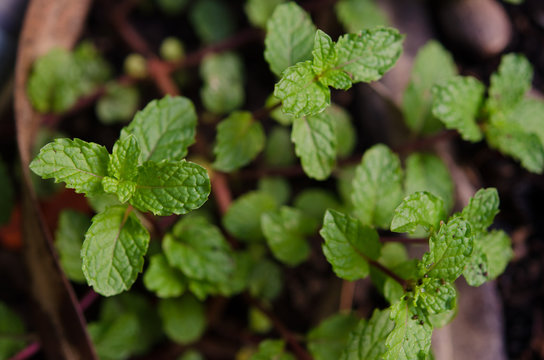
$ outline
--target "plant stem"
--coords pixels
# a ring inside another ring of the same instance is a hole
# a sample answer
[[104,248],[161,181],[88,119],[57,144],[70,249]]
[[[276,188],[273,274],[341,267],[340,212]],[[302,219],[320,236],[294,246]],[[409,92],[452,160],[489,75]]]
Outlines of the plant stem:
[[407,281],[403,279],[388,268],[383,265],[377,261],[374,260],[367,257],[366,258],[367,262],[372,266],[379,270],[385,274],[390,277],[398,283],[404,288],[405,290],[407,285]]
[[343,280],[341,289],[339,309],[340,312],[348,312],[352,310],[353,297],[355,289],[356,282],[352,281]]

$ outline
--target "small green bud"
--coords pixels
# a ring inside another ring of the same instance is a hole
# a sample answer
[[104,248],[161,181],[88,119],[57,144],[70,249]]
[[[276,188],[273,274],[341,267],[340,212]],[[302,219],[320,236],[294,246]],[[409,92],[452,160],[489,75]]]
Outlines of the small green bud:
[[163,41],[160,47],[160,54],[162,58],[168,61],[179,61],[185,56],[185,52],[183,44],[178,38],[174,37],[166,37]]
[[132,77],[140,79],[147,77],[147,62],[145,58],[141,55],[132,53],[125,58],[124,65],[124,70],[126,74]]

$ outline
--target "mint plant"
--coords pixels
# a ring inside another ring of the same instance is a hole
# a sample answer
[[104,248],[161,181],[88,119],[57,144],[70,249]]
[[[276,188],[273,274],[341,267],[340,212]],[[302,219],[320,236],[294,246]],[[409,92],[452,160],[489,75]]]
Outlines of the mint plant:
[[107,296],[114,295],[130,288],[142,268],[150,237],[148,231],[139,220],[135,210],[162,216],[174,214],[184,214],[199,207],[206,201],[210,191],[210,183],[206,170],[199,165],[184,160],[188,148],[194,141],[196,122],[196,115],[191,101],[181,97],[166,97],[160,100],[149,103],[121,133],[110,155],[105,147],[78,139],[58,139],[42,148],[30,166],[33,172],[46,179],[53,178],[57,182],[64,182],[67,187],[91,197],[108,193],[117,195],[119,205],[111,206],[96,215],[86,233],[81,252],[83,261],[83,272],[88,283],[98,292]]

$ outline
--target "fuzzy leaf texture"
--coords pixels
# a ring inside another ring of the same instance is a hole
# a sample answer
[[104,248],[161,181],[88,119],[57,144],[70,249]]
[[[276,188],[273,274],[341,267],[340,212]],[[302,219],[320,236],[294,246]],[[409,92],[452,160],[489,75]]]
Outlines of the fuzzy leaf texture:
[[331,116],[326,112],[311,116],[296,118],[293,125],[291,138],[295,145],[295,152],[300,159],[305,173],[310,177],[319,180],[325,180],[330,174],[335,164],[337,143],[336,132],[336,127]]
[[173,97],[167,96],[159,100],[154,100],[147,104],[145,108],[137,113],[131,123],[122,130],[120,138],[123,139],[131,134],[134,135],[141,149],[140,162],[150,161],[160,161],[165,159],[174,160],[182,160],[187,154],[187,148],[194,142],[197,119],[196,113],[192,102],[188,99],[184,97]]
[[428,358],[430,350],[432,329],[426,314],[419,309],[415,307],[408,301],[403,300],[392,306],[391,311],[391,318],[395,323],[395,327],[389,335],[386,340],[387,351],[384,355],[384,360],[424,360]]
[[446,218],[443,202],[441,199],[427,192],[416,192],[406,197],[400,205],[395,210],[395,214],[392,220],[391,227],[391,231],[396,232],[404,232],[413,233],[417,230],[418,226],[422,226],[427,231],[437,230],[440,226],[440,222]]
[[366,151],[361,162],[356,168],[355,176],[352,182],[353,186],[352,199],[355,209],[355,214],[365,225],[374,226],[385,229],[389,228],[393,217],[395,208],[400,204],[403,195],[402,184],[402,171],[398,157],[386,145],[378,144]]
[[317,224],[299,210],[285,206],[276,211],[263,214],[261,218],[261,226],[269,247],[276,258],[287,265],[295,266],[306,260],[310,253],[310,247],[304,236],[311,235],[315,230]]
[[354,330],[359,322],[359,318],[352,314],[335,314],[322,321],[318,326],[314,328],[307,334],[308,344],[308,348],[315,360],[338,360],[346,347],[348,339],[348,335]]
[[213,151],[216,157],[213,167],[221,171],[230,172],[248,164],[252,160],[261,152],[265,144],[265,135],[261,124],[255,120],[250,112],[243,112],[234,112],[217,126],[217,131],[216,144]]
[[336,275],[346,280],[352,281],[366,277],[369,272],[368,259],[376,260],[379,257],[381,245],[379,241],[379,235],[375,230],[367,226],[362,225],[358,220],[342,213],[332,210],[328,210],[325,214],[322,228],[320,234],[326,242],[322,246],[326,259],[331,264]]
[[439,231],[431,235],[429,242],[430,251],[425,254],[420,265],[420,272],[430,277],[451,282],[455,280],[462,272],[466,263],[473,251],[473,236],[469,222],[459,217],[454,217],[440,227]]
[[142,271],[144,256],[147,251],[150,235],[137,218],[126,206],[113,206],[93,217],[91,225],[86,234],[81,253],[83,261],[83,272],[89,284],[93,287],[95,291],[105,296],[115,295],[130,288],[136,279],[138,273]]
[[358,360],[362,359],[369,360],[381,360],[383,355],[386,351],[385,341],[387,337],[394,328],[394,323],[390,318],[390,310],[381,310],[375,309],[369,321],[363,320],[360,321],[357,327],[349,336],[347,345],[342,355],[341,360]]
[[433,98],[432,111],[433,115],[441,120],[448,129],[454,129],[458,130],[464,140],[476,142],[482,139],[483,135],[476,121],[481,105],[485,89],[484,85],[473,77],[468,77],[456,76],[445,82],[434,86],[432,90]]
[[78,193],[84,193],[87,195],[99,194],[103,192],[101,183],[103,177],[108,175],[107,169],[109,161],[109,155],[105,147],[94,143],[90,143],[77,139],[73,140],[62,138],[48,144],[42,148],[37,156],[30,164],[30,169],[35,173],[45,179],[54,178],[56,182],[65,182],[67,188],[72,188]]
[[418,52],[415,58],[409,83],[404,93],[402,105],[402,111],[407,125],[415,134],[430,134],[442,128],[442,123],[431,113],[432,99],[431,89],[435,84],[445,81],[454,76],[457,72],[455,63],[450,53],[437,41],[431,40],[424,45]]
[[181,215],[198,208],[204,204],[208,197],[210,192],[210,181],[206,170],[202,167],[196,164],[184,160],[179,162],[163,161],[159,163],[148,161],[138,168],[138,175],[135,181],[137,185],[134,194],[129,202],[136,208],[142,211],[151,212],[156,215],[165,216],[174,214]]
[[311,59],[311,55],[316,29],[309,15],[299,6],[295,2],[290,2],[276,7],[271,17],[267,23],[267,34],[265,40],[265,49],[264,56],[270,67],[273,73],[279,77],[285,69],[300,62]]

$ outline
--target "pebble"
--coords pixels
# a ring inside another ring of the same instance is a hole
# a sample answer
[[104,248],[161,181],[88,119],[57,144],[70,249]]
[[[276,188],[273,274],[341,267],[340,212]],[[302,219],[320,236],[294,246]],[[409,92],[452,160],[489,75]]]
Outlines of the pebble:
[[438,19],[445,36],[452,42],[477,56],[484,57],[490,57],[498,54],[503,51],[510,42],[512,31],[512,26],[508,17],[503,7],[495,0],[451,0],[445,1],[439,5],[438,12]]

